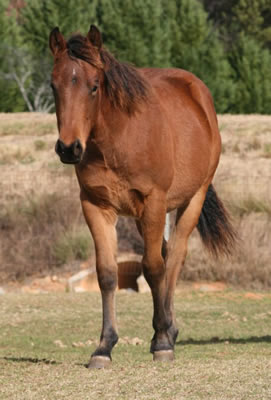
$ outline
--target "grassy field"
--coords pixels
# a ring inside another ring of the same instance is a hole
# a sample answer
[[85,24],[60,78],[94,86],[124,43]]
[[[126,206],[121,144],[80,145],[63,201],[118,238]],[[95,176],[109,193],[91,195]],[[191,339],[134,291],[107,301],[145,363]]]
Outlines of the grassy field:
[[56,399],[143,399],[154,400],[171,399],[264,400],[271,399],[271,337],[270,333],[271,313],[271,295],[233,291],[227,291],[219,293],[207,293],[195,292],[185,289],[179,289],[176,298],[177,321],[181,331],[176,346],[176,360],[172,363],[154,363],[149,352],[149,342],[152,334],[151,321],[152,302],[149,294],[139,294],[118,292],[117,297],[118,319],[120,342],[114,349],[112,368],[105,370],[87,370],[84,366],[95,347],[95,342],[99,336],[101,320],[101,308],[100,295],[93,293],[87,294],[56,293],[37,295],[8,294],[0,297],[0,399],[20,400],[41,399],[47,400]]
[[[21,113],[19,114],[0,114],[0,167],[1,171],[0,188],[0,286],[11,280],[23,281],[26,277],[39,276],[77,270],[80,262],[89,258],[93,251],[89,233],[82,216],[79,198],[79,191],[74,172],[73,167],[61,164],[54,150],[57,133],[55,116],[35,113]],[[240,238],[239,246],[232,260],[212,261],[203,249],[197,233],[193,233],[190,241],[187,262],[181,273],[182,280],[198,280],[223,281],[233,285],[256,289],[266,289],[271,287],[271,246],[271,116],[248,115],[223,115],[218,117],[223,144],[223,151],[214,183],[218,193],[229,209]],[[130,224],[124,233],[127,237],[132,230]]]

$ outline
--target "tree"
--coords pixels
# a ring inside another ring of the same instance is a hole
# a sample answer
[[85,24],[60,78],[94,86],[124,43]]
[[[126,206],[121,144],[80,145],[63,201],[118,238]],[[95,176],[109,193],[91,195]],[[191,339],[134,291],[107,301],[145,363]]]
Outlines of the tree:
[[9,55],[7,59],[8,71],[4,73],[4,78],[12,82],[15,82],[25,103],[25,105],[28,111],[49,112],[54,108],[54,103],[51,95],[51,91],[49,85],[49,76],[48,72],[42,76],[42,63],[31,56],[26,48],[20,47],[22,48],[11,48],[9,51]]
[[230,47],[238,40],[238,36],[242,32],[251,37],[256,38],[267,47],[271,48],[271,4],[270,0],[201,0],[209,16],[209,18],[219,30],[220,37],[227,46]]
[[169,30],[170,22],[164,18],[163,0],[154,1],[150,0],[138,0],[135,2],[132,0],[100,0],[97,9],[97,21],[99,26],[104,33],[104,41],[109,50],[121,61],[128,61],[138,66],[152,66],[161,67],[170,65],[170,49]]
[[205,82],[211,91],[214,98],[215,104],[218,112],[227,112],[234,97],[234,85],[232,79],[233,72],[225,55],[224,49],[212,25],[208,22],[207,15],[202,6],[197,0],[173,0],[174,5],[170,9],[172,24],[171,34],[172,52],[171,59],[173,66],[185,69],[191,71]]
[[[233,9],[234,15],[234,21],[238,26],[238,30],[243,33],[250,37],[260,41],[264,45],[271,44],[271,27],[270,29],[271,5],[270,0],[239,0]],[[269,24],[267,25],[265,20],[269,17]]]
[[19,31],[17,22],[15,10],[7,8],[9,4],[8,0],[2,0],[0,3],[0,90],[1,94],[0,101],[0,110],[5,112],[16,111],[22,111],[24,108],[24,103],[21,97],[19,89],[15,81],[7,79],[7,75],[10,71],[9,66],[9,61],[12,56],[12,49],[19,45],[20,39]]
[[58,25],[65,37],[78,30],[85,35],[91,23],[96,23],[103,33],[104,44],[120,61],[127,61],[141,67],[174,67],[183,68],[194,73],[205,82],[212,92],[217,112],[269,112],[270,74],[269,70],[271,41],[271,4],[269,0],[136,0],[66,0],[64,8],[62,0],[1,0],[0,5],[0,88],[1,92],[0,105],[1,111],[17,111],[21,110],[40,111],[52,111],[54,102],[49,85],[52,66],[52,58],[48,46],[48,36],[51,29]]
[[[67,35],[81,27],[86,34],[92,18],[96,15],[95,10],[95,2],[90,3],[86,0],[67,0],[64,8],[61,0],[27,0],[20,11],[19,18],[14,18],[13,12],[12,27],[10,26],[11,17],[6,14],[4,19],[3,32],[0,31],[0,38],[7,36],[14,37],[14,31],[16,34],[16,39],[9,43],[5,43],[5,50],[3,58],[5,66],[2,78],[9,81],[9,85],[17,88],[17,94],[19,91],[28,111],[35,111],[48,112],[52,110],[54,106],[53,98],[50,87],[50,72],[52,68],[52,58],[49,51],[48,44],[48,38],[50,30],[59,25],[63,33]],[[4,0],[5,4],[0,6],[8,11],[8,1]]]
[[27,0],[26,5],[22,10],[22,34],[30,49],[36,57],[43,58],[49,56],[48,41],[49,32],[58,25],[64,36],[67,36],[79,30],[83,33],[87,33],[91,22],[96,16],[96,1],[82,0],[66,0],[64,6],[62,0]]
[[234,77],[236,84],[236,95],[235,106],[233,111],[237,113],[254,113],[271,114],[271,71],[270,67],[271,63],[271,54],[267,49],[263,49],[261,44],[260,44],[255,40],[242,34],[229,56],[231,64],[235,72]]

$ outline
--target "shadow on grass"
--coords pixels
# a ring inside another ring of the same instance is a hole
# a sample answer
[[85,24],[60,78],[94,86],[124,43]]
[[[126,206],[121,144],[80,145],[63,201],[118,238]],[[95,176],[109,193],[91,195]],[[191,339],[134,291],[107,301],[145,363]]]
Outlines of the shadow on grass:
[[45,364],[54,365],[61,364],[61,362],[53,361],[55,360],[42,359],[27,357],[2,357],[0,359],[13,362],[27,362],[37,364],[41,363]]
[[[3,360],[13,362],[18,362],[18,363],[22,362],[26,362],[36,364],[56,365],[60,365],[63,363],[53,360],[49,360],[44,358],[42,359],[27,357],[1,357],[0,360]],[[79,366],[88,367],[88,364],[84,363],[75,363],[75,365]]]
[[190,338],[186,340],[180,340],[176,342],[176,345],[204,345],[224,343],[238,344],[259,343],[271,343],[271,338],[270,334],[265,336],[254,336],[246,338],[225,338],[213,337],[209,339],[201,339],[197,340]]

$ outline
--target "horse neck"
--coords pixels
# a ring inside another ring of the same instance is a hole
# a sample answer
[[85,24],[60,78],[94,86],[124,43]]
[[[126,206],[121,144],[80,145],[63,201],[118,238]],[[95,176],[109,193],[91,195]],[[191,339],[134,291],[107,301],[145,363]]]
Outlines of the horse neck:
[[124,131],[130,117],[124,112],[118,109],[111,104],[108,99],[102,98],[100,102],[100,108],[98,114],[96,123],[94,129],[94,133],[95,141],[100,144],[104,143],[108,144],[118,137]]

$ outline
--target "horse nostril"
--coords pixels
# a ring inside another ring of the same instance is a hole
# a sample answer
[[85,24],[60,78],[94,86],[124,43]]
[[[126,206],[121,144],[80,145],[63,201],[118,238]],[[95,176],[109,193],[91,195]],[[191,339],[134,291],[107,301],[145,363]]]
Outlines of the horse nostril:
[[80,162],[83,151],[83,148],[79,139],[75,140],[72,144],[68,145],[65,144],[62,140],[58,139],[55,146],[55,150],[58,155],[63,163],[75,164],[79,162]]
[[73,145],[73,151],[74,155],[78,157],[79,156],[82,154],[82,150],[83,150],[82,146],[79,140],[76,140]]
[[59,153],[59,155],[64,153],[65,145],[60,139],[58,139],[55,146],[55,150],[58,155]]

